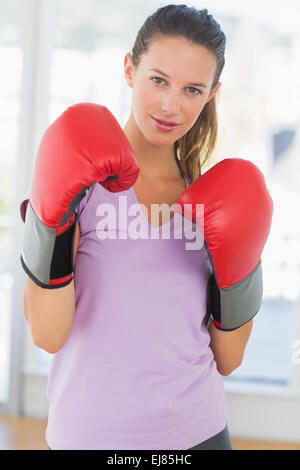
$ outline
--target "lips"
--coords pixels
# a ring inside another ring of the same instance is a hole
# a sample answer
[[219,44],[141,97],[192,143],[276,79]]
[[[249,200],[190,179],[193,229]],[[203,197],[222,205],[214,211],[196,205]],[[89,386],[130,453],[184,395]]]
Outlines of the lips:
[[171,128],[177,126],[178,124],[174,122],[170,122],[163,120],[158,119],[154,117],[151,115],[150,115],[156,122],[160,124]]
[[170,125],[179,125],[175,122],[170,122],[163,120],[155,118],[155,119],[163,124]]

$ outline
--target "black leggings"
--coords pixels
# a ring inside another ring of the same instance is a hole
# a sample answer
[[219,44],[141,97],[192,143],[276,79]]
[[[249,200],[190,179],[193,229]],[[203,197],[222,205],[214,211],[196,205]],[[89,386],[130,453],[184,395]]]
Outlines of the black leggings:
[[221,432],[210,438],[187,450],[233,450],[230,436],[229,431],[227,425],[226,426]]
[[[230,436],[229,431],[227,425],[226,425],[224,429],[219,433],[212,437],[207,440],[204,441],[193,447],[188,449],[189,450],[233,450]],[[53,450],[49,447],[48,445],[48,450]]]

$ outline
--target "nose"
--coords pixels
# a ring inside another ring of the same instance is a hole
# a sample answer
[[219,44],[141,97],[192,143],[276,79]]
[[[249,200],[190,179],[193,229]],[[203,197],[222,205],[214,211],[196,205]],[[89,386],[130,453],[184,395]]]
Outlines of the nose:
[[166,93],[163,100],[161,105],[161,109],[165,112],[167,116],[171,117],[172,116],[176,116],[180,114],[180,99],[175,91],[171,91]]

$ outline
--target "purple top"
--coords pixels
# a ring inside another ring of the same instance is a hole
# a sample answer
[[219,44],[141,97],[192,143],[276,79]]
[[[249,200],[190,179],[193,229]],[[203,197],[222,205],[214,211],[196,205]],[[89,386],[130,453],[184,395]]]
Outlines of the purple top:
[[[227,403],[222,377],[217,370],[212,351],[209,346],[210,335],[203,321],[206,311],[208,277],[212,272],[205,248],[187,249],[186,245],[195,239],[195,233],[201,234],[195,223],[179,237],[175,237],[179,223],[183,226],[184,219],[178,213],[161,227],[151,227],[137,200],[133,187],[126,191],[111,194],[98,183],[94,183],[76,209],[81,233],[78,249],[74,282],[76,301],[75,319],[69,338],[63,347],[53,355],[48,381],[49,413],[46,440],[52,449],[114,450],[143,449],[160,450],[187,449],[219,433],[226,425]],[[169,229],[171,236],[163,238],[162,233]],[[109,217],[102,217],[109,212]]]

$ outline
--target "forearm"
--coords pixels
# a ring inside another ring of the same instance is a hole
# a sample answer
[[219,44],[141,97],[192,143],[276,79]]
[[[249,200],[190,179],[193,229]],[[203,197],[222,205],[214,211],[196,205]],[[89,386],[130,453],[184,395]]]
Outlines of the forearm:
[[237,329],[232,331],[223,331],[216,328],[211,318],[207,326],[211,338],[210,345],[216,362],[217,368],[221,375],[225,376],[230,374],[241,365],[243,358],[245,349],[251,333],[253,325],[253,319],[248,322],[244,325]]
[[[76,306],[75,299],[75,291],[74,280],[64,287],[56,289],[48,289],[42,288],[37,285],[27,276],[23,298],[23,305],[25,317],[29,325],[34,344],[50,353],[55,353],[64,345],[68,338],[73,324]],[[76,258],[80,235],[80,228],[78,222],[75,229],[74,253]]]
[[23,298],[23,303],[24,313],[29,326],[34,344],[50,353],[56,353],[65,343],[70,333],[74,319],[75,311],[75,302],[74,279],[67,286],[57,289],[45,289],[38,286],[27,276]]

